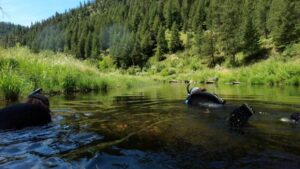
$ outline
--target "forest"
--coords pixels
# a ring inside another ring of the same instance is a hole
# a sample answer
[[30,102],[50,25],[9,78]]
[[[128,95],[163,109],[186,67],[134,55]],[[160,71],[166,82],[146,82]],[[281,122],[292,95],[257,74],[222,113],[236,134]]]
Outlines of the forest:
[[[34,24],[29,27],[14,26],[9,24],[1,23],[0,44],[6,48],[18,45],[29,47],[34,52],[49,50],[71,54],[82,60],[88,59],[101,60],[109,56],[118,68],[126,69],[133,66],[141,68],[147,67],[150,58],[155,58],[156,62],[165,60],[167,55],[184,51],[191,51],[192,55],[207,60],[207,66],[211,68],[226,62],[229,67],[240,66],[264,58],[273,49],[280,53],[300,42],[300,2],[296,0],[179,0],[96,0],[81,4],[78,8],[69,10],[61,14],[57,13],[50,18]],[[242,62],[238,61],[238,54],[243,54]]]

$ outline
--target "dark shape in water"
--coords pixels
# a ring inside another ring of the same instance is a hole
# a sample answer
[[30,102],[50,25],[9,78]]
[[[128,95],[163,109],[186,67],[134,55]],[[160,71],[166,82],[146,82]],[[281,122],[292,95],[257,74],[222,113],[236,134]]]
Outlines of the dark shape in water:
[[51,120],[50,111],[49,109],[39,105],[35,105],[26,103],[21,103],[23,104],[15,104],[7,107],[0,110],[0,129],[21,129],[27,127],[38,126],[46,124],[50,122]]
[[299,122],[300,118],[300,113],[293,113],[292,115],[291,113],[290,119],[296,122]]
[[47,97],[41,94],[42,89],[38,89],[31,93],[28,97],[28,99],[26,103],[17,104],[11,105],[2,109],[0,109],[0,129],[21,129],[27,127],[40,126],[49,123],[51,120],[50,110],[49,108],[50,106],[49,101]]
[[214,94],[212,94],[208,92],[206,92],[206,89],[202,89],[202,88],[195,87],[190,90],[189,88],[190,84],[188,84],[186,89],[188,94],[188,96],[186,100],[186,104],[193,105],[202,105],[211,104],[224,105],[226,102],[218,96]]
[[217,95],[206,92],[198,92],[200,93],[196,93],[189,95],[187,99],[186,98],[186,103],[190,105],[196,105],[213,104],[224,105],[226,102],[218,96]]
[[229,123],[231,127],[240,128],[244,127],[247,123],[250,117],[255,113],[253,109],[247,104],[243,104],[242,106],[234,110],[231,114],[229,119]]

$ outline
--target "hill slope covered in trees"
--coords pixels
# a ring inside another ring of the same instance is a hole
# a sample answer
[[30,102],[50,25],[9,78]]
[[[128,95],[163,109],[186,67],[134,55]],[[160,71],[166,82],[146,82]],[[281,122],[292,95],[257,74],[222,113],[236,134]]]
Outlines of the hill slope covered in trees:
[[[14,46],[17,42],[21,42],[24,44],[25,42],[21,39],[23,35],[26,31],[26,27],[24,27],[20,25],[15,25],[10,23],[0,22],[0,46],[7,47]],[[1,12],[1,7],[0,10]]]
[[196,54],[209,60],[209,65],[213,66],[226,60],[233,66],[237,64],[237,54],[242,52],[246,60],[256,59],[263,56],[268,48],[262,43],[265,38],[280,52],[286,48],[300,41],[300,2],[296,0],[98,0],[81,5],[79,8],[61,14],[56,14],[50,18],[34,25],[24,32],[14,32],[18,35],[17,39],[5,38],[4,46],[13,46],[18,42],[22,45],[28,46],[35,51],[49,49],[54,51],[70,53],[81,59],[93,58],[102,59],[104,55],[110,55],[118,67],[127,68],[131,66],[145,67],[150,57],[154,57],[159,61],[165,59],[164,54],[175,53],[179,51],[193,49]]

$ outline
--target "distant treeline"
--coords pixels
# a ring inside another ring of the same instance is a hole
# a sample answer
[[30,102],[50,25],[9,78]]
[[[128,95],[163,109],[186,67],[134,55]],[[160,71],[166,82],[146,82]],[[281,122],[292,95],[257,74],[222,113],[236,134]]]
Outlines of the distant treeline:
[[[0,22],[0,46],[6,47],[10,47],[15,45],[15,44],[19,42],[20,43],[25,44],[25,37],[22,36],[26,33],[26,30],[27,28],[20,25],[15,25],[10,23]],[[0,9],[1,11],[1,6]]]
[[[290,45],[300,41],[300,0],[294,0],[97,0],[92,2],[81,4],[79,8],[68,11],[62,14],[56,14],[52,17],[39,23],[34,24],[28,29],[18,29],[0,40],[5,47],[13,46],[18,42],[22,45],[29,46],[32,50],[37,51],[48,49],[55,51],[70,53],[81,59],[93,58],[98,59],[108,54],[113,58],[117,66],[125,68],[132,66],[144,67],[149,58],[154,56],[159,60],[163,60],[166,53],[174,53],[181,50],[192,48],[197,48],[200,55],[209,57],[212,64],[216,63],[216,58],[221,57],[230,60],[233,66],[236,62],[236,53],[241,52],[248,56],[255,56],[260,52],[262,47],[260,43],[260,39],[271,39],[279,51]],[[181,33],[185,35],[184,43],[180,37]]]

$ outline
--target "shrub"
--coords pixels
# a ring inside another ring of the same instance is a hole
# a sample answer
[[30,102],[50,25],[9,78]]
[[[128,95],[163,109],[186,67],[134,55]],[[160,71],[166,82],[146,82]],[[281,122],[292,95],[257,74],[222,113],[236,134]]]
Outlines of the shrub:
[[68,93],[75,92],[77,89],[77,85],[78,77],[74,74],[67,74],[64,79],[63,82],[63,86],[64,92]]
[[14,74],[10,73],[1,73],[2,78],[1,79],[0,84],[0,88],[1,90],[4,94],[5,99],[11,101],[16,101],[20,98],[19,97],[21,94],[23,86],[23,80],[18,76]]

